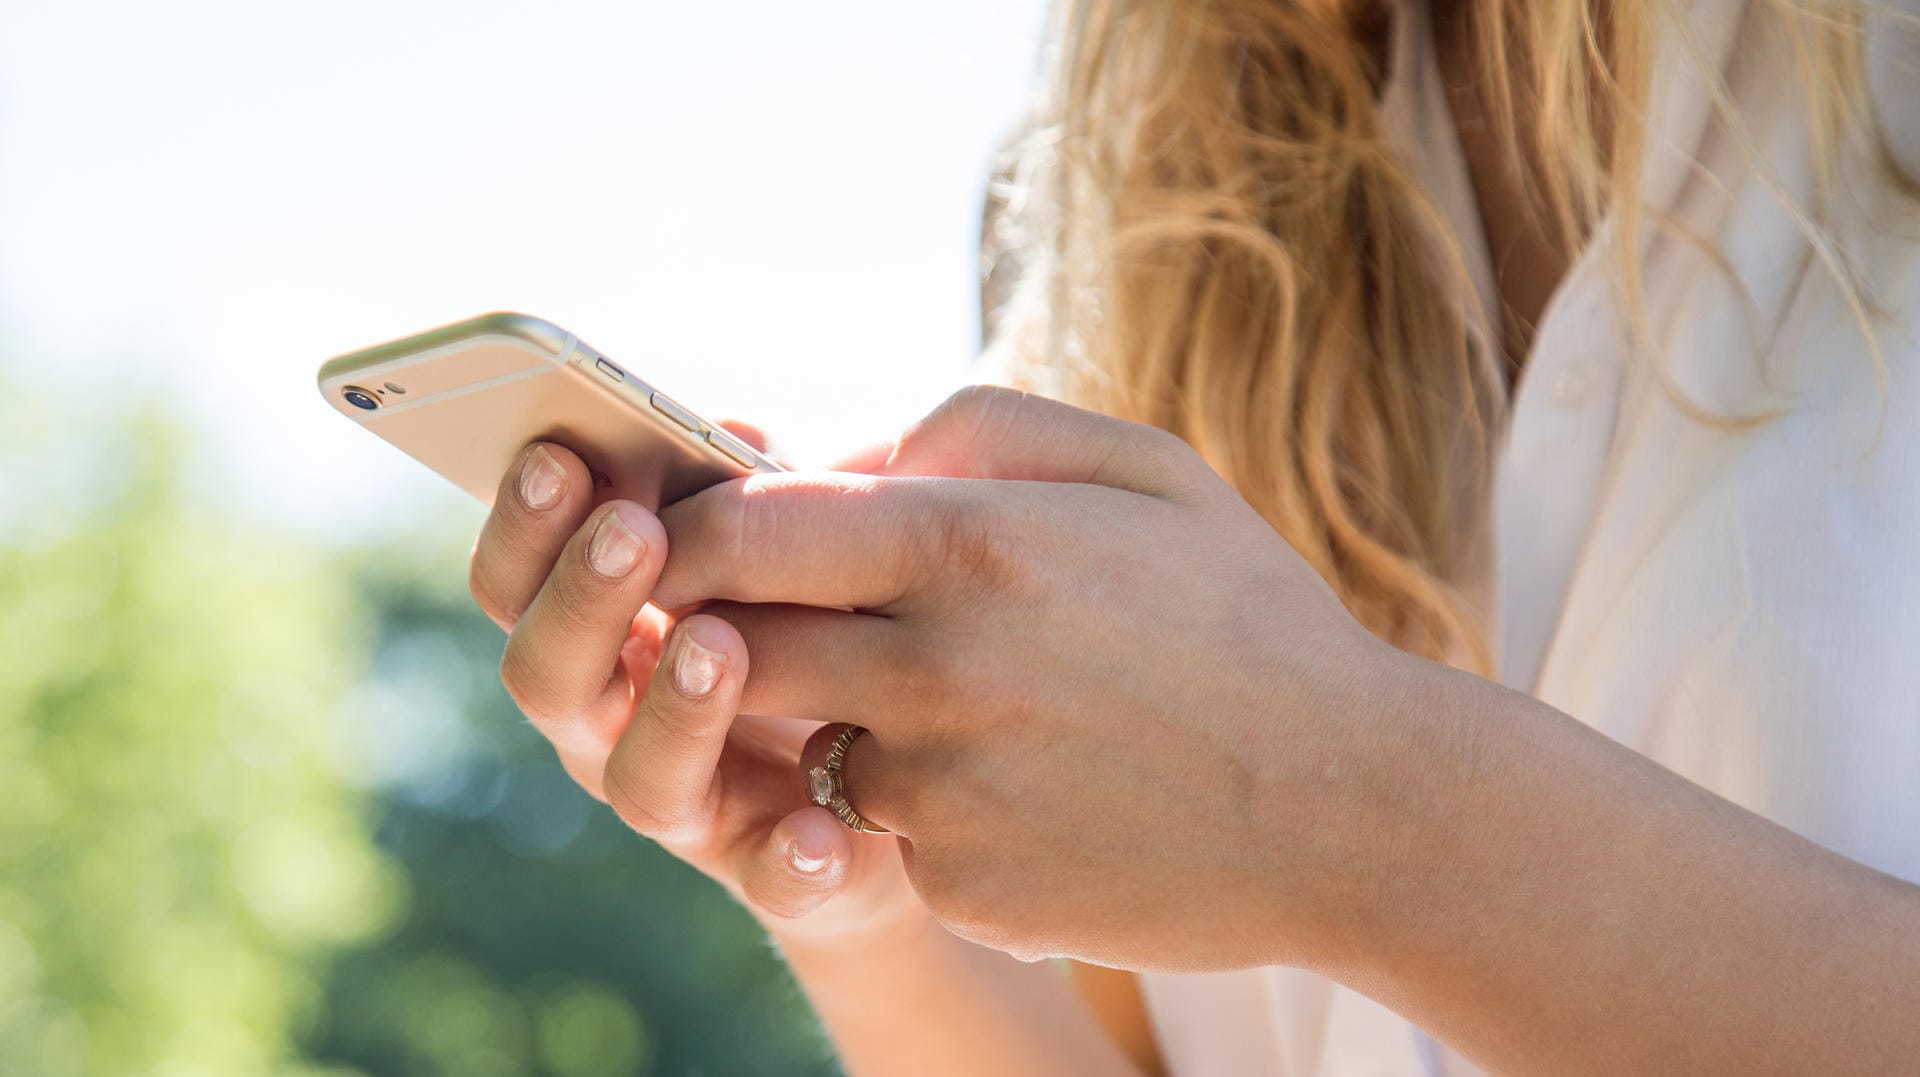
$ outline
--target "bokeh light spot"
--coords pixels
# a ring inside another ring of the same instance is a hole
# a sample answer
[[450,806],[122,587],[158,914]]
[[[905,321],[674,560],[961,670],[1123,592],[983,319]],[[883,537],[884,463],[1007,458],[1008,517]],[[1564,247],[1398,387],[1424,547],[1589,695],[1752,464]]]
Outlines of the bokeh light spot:
[[602,986],[586,983],[573,983],[557,990],[540,1007],[537,1032],[540,1062],[560,1077],[618,1077],[642,1071],[650,1043],[640,1016],[622,996]]

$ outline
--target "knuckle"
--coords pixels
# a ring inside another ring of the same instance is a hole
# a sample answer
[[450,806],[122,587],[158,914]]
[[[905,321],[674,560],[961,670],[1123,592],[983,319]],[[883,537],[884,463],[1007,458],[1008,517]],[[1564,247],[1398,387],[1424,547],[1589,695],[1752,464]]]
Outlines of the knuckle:
[[1013,426],[1027,398],[1024,392],[993,385],[971,385],[959,389],[940,405],[925,425],[926,431],[944,431],[946,441],[954,445],[990,446],[1000,441]]
[[518,642],[519,636],[510,636],[501,660],[500,679],[505,690],[525,716],[537,725],[550,727],[566,717],[564,704],[558,697],[553,678],[524,643]]
[[750,557],[754,552],[772,548],[778,540],[780,516],[780,500],[771,495],[772,491],[764,487],[757,491],[750,490],[743,484],[738,484],[729,492],[734,514],[731,532],[733,545],[730,552],[736,558]]
[[1018,528],[1012,525],[1007,508],[984,498],[956,497],[946,501],[930,534],[939,545],[927,561],[955,570],[974,583],[996,589],[1015,583],[1022,577],[1025,563]]
[[1174,432],[1163,427],[1144,424],[1134,424],[1140,449],[1145,454],[1178,461],[1198,461],[1198,456],[1187,441]]
[[1160,427],[1141,425],[1138,452],[1143,461],[1157,466],[1188,488],[1216,477],[1211,464],[1186,440],[1178,434]]
[[[675,687],[664,690],[656,690],[649,693],[645,704],[635,718],[636,724],[642,724],[656,751],[678,758],[698,754],[703,742],[702,732],[707,726],[701,715],[702,701],[687,700]],[[655,676],[656,688],[662,679],[671,679],[671,675],[662,671]]]
[[569,638],[597,634],[596,616],[609,588],[607,583],[596,578],[582,566],[554,572],[541,598],[543,620],[552,619],[555,632]]
[[1000,386],[981,384],[964,386],[952,394],[943,405],[952,419],[975,428],[985,427],[990,421],[1016,412],[1026,397],[1024,392]]
[[482,534],[475,550],[476,560],[498,569],[511,569],[524,562],[537,561],[544,555],[550,557],[548,544],[556,532],[563,533],[565,528],[578,521],[578,517],[565,512],[557,512],[548,517],[530,518],[510,510],[497,506],[482,528]]
[[663,802],[656,792],[642,778],[635,768],[609,765],[602,777],[602,787],[608,803],[622,821],[637,833],[654,838],[669,838],[685,833],[689,828],[688,813]]
[[469,591],[482,612],[497,623],[511,624],[517,621],[522,611],[512,608],[497,596],[489,579],[480,555],[476,552],[469,569]]
[[743,482],[730,482],[709,488],[666,510],[661,519],[666,523],[668,550],[696,551],[694,558],[668,556],[661,591],[673,590],[672,606],[688,601],[720,597],[704,593],[707,587],[700,566],[714,563],[731,564],[752,553],[755,530],[767,526],[766,506],[749,495]]

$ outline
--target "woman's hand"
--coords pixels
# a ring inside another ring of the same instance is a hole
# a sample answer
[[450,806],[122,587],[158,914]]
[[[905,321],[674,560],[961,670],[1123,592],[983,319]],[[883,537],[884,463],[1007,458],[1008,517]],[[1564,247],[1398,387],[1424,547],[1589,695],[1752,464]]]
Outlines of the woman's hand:
[[[668,607],[704,601],[742,634],[754,660],[747,710],[868,726],[844,764],[849,802],[867,818],[897,833],[910,880],[935,916],[960,935],[1027,957],[1065,955],[1120,967],[1194,969],[1302,962],[1306,949],[1364,929],[1374,873],[1349,862],[1389,812],[1397,777],[1379,765],[1379,749],[1395,740],[1377,711],[1404,677],[1396,653],[1359,627],[1316,573],[1186,445],[1169,434],[1005,390],[964,390],[903,438],[873,476],[825,473],[754,477],[709,489],[661,513],[674,549],[655,594]],[[895,839],[857,836],[856,848],[894,846]],[[814,751],[838,729],[815,733]]]
[[[934,925],[1028,958],[1057,953],[1140,970],[1301,964],[1367,992],[1495,1072],[1902,1072],[1920,1049],[1920,887],[1866,869],[1708,793],[1535,700],[1393,650],[1362,631],[1308,566],[1184,446],[1165,434],[1017,394],[973,389],[951,400],[863,474],[757,476],[704,491],[655,517],[621,504],[593,507],[580,461],[551,446],[508,479],[475,557],[475,593],[512,632],[504,677],[572,769],[641,829],[730,886],[803,956],[837,1033],[885,1063],[931,1036],[956,1067],[997,1045],[1009,1069],[1064,1071],[1101,1052],[1098,1031],[1051,977],[1016,977]],[[844,767],[853,807],[897,836],[854,835],[803,798],[800,777],[838,727],[820,727],[797,755],[794,731],[734,711],[863,724]],[[667,609],[720,598],[669,632],[666,617],[634,616],[648,596]],[[793,863],[794,844],[827,860],[811,873]]]
[[506,689],[555,748],[570,774],[590,793],[609,802],[629,824],[728,887],[778,935],[831,939],[845,934],[866,940],[923,927],[928,916],[906,882],[892,841],[858,841],[826,810],[806,802],[800,753],[813,726],[781,719],[735,719],[748,678],[748,649],[726,620],[700,613],[675,621],[647,603],[667,555],[667,536],[656,517],[634,502],[595,503],[589,471],[576,455],[557,445],[534,445],[504,479],[474,551],[470,585],[483,610],[510,634],[501,670]]

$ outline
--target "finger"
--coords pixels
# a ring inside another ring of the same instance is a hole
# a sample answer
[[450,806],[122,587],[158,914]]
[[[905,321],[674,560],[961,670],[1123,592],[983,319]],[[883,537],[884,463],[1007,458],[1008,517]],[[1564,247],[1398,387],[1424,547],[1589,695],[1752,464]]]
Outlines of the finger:
[[659,671],[607,759],[602,784],[609,804],[636,831],[663,841],[696,838],[711,824],[719,796],[714,774],[737,706],[748,663],[744,642],[726,622],[703,613],[686,617],[673,633]]
[[784,452],[762,428],[750,422],[729,419],[721,421],[717,424],[785,470],[795,470],[794,465]]
[[503,629],[511,630],[538,592],[563,547],[591,508],[593,493],[588,468],[576,455],[556,445],[537,443],[528,447],[502,480],[470,559],[470,588],[481,609]]
[[787,717],[764,716],[743,712],[737,715],[729,733],[730,743],[748,744],[763,750],[766,754],[785,760],[790,765],[797,760],[806,740],[820,723],[808,720],[799,720]]
[[897,440],[887,440],[862,447],[838,459],[829,466],[828,470],[869,474],[878,473],[895,451]]
[[557,749],[556,754],[565,772],[581,789],[602,803],[606,802],[603,781],[606,757],[605,753],[584,753]]
[[1170,499],[1191,489],[1202,475],[1210,474],[1198,456],[1179,438],[1155,427],[1120,420],[1027,393],[1001,387],[976,385],[962,389],[901,436],[890,457],[874,471],[884,475],[924,475],[1099,484]]
[[[841,764],[842,794],[850,806],[865,819],[894,833],[910,837],[912,832],[913,795],[897,753],[889,751],[883,734],[871,730],[853,739]],[[831,723],[816,730],[802,750],[800,764],[802,775],[809,775],[816,767],[823,767],[835,739],[851,726],[843,723]]]
[[[672,626],[672,620],[650,604],[634,619],[632,633],[621,647],[620,660],[627,686],[648,684],[657,666]],[[615,732],[607,739],[584,748],[556,745],[556,754],[569,776],[587,793],[603,803],[606,799],[602,783],[607,758],[611,745],[631,715],[631,701],[619,703],[624,710],[609,721],[608,728]],[[802,732],[789,750],[796,756],[804,736]],[[619,694],[623,699],[631,694],[631,687]]]
[[888,722],[895,713],[881,709],[890,701],[897,709],[909,657],[904,650],[906,628],[889,619],[861,613],[786,604],[745,605],[725,602],[705,606],[702,611],[723,618],[739,632],[754,660],[740,705],[741,713],[825,721],[851,721],[866,725]]
[[[504,685],[525,713],[559,749],[595,756],[613,744],[632,709],[635,682],[622,655],[636,635],[635,620],[652,589],[666,552],[666,537],[657,518],[636,503],[614,500],[592,513],[563,548],[544,584],[510,634],[500,671]],[[633,646],[644,650],[648,640],[642,635]]]
[[813,911],[831,897],[844,881],[853,856],[852,833],[825,808],[811,806],[792,812],[775,825],[764,841],[747,841],[736,855],[736,869],[744,897],[759,909],[783,918],[797,918]]
[[666,609],[714,599],[866,609],[886,608],[911,594],[930,578],[938,561],[954,552],[950,543],[960,531],[981,535],[990,506],[979,492],[952,480],[917,478],[889,479],[819,472],[752,476],[708,488],[663,510],[661,517],[674,551],[653,600]]
[[721,427],[755,450],[764,454],[770,452],[770,442],[764,430],[754,423],[733,419],[723,419],[716,424]]

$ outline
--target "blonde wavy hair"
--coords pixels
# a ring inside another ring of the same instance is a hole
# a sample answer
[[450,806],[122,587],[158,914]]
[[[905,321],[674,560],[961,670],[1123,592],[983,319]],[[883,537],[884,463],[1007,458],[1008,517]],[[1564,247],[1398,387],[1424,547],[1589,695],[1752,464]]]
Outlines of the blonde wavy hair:
[[[1473,354],[1459,300],[1465,267],[1441,217],[1385,141],[1378,105],[1388,63],[1389,17],[1384,4],[1333,0],[1060,0],[1053,31],[1057,60],[1038,123],[1005,162],[986,250],[1020,266],[994,344],[1014,356],[1013,379],[1098,411],[1167,428],[1189,441],[1339,592],[1353,613],[1377,635],[1414,652],[1488,669],[1488,650],[1459,585],[1481,545],[1491,449],[1506,395],[1501,363]],[[1608,3],[1460,0],[1485,117],[1527,184],[1528,213],[1570,258],[1609,210],[1620,219],[1618,285],[1632,311],[1640,310],[1639,194],[1655,39],[1678,26],[1683,0],[1612,0]],[[1865,88],[1861,5],[1840,0],[1759,0],[1791,41],[1820,163],[1831,181],[1847,133],[1872,122]],[[1811,213],[1799,221],[1867,323],[1859,283]],[[1723,88],[1714,91],[1721,122],[1739,128]]]

